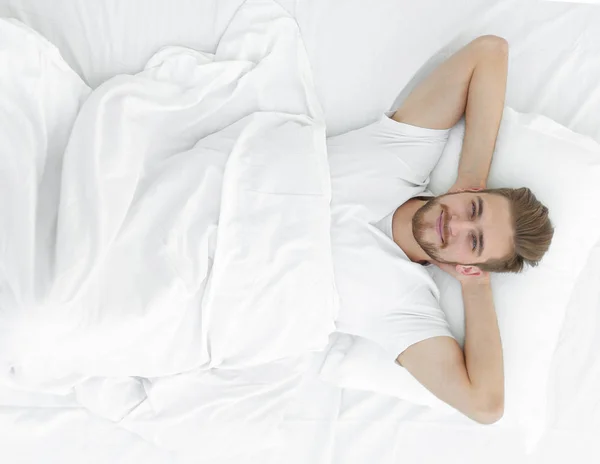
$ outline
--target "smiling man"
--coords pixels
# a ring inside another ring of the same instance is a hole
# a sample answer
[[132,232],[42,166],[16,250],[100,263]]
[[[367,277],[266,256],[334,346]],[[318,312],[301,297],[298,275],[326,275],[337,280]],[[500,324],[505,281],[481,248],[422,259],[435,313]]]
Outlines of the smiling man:
[[[340,331],[371,338],[385,349],[420,382],[439,398],[480,423],[493,423],[502,416],[504,405],[504,374],[501,342],[488,272],[520,272],[526,265],[536,266],[550,246],[553,230],[547,210],[529,189],[485,189],[504,107],[508,64],[508,44],[503,38],[485,35],[476,39],[445,61],[411,92],[400,108],[368,126],[328,140],[332,181],[332,244],[340,302],[337,324]],[[438,301],[439,292],[424,269],[423,264],[437,265],[460,281],[465,308],[465,342],[463,350],[452,335]],[[465,115],[466,129],[456,182],[447,194],[434,198],[426,189],[429,175],[444,149],[449,130]]]
[[515,189],[501,189],[479,190],[451,193],[433,199],[417,198],[410,200],[396,210],[392,225],[397,237],[397,243],[414,262],[432,262],[440,266],[444,264],[460,266],[454,270],[466,274],[477,274],[481,271],[492,272],[520,272],[526,263],[535,267],[548,248],[553,234],[547,211],[528,188]]

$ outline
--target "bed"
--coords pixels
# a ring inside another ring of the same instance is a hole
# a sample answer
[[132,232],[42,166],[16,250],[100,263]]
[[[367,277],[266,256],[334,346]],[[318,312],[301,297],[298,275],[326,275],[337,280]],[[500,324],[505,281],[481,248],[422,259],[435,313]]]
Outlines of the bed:
[[[141,374],[131,382],[116,379],[96,380],[68,391],[26,391],[0,387],[0,440],[5,461],[11,463],[66,462],[115,463],[261,463],[290,462],[299,464],[437,463],[442,455],[447,462],[533,464],[551,462],[591,462],[600,452],[596,438],[600,425],[600,363],[595,355],[600,345],[599,244],[589,256],[572,295],[553,362],[549,405],[551,416],[544,436],[533,453],[527,453],[515,430],[443,422],[426,408],[378,394],[334,387],[317,376],[323,354],[314,352],[286,365],[244,379],[251,399],[272,398],[279,393],[295,391],[290,403],[268,402],[283,425],[264,450],[252,444],[273,430],[269,423],[242,441],[234,429],[229,437],[213,431],[207,418],[219,411],[194,406],[218,393],[227,394],[231,378],[214,371],[151,383]],[[512,0],[485,1],[481,0],[402,2],[384,0],[368,6],[357,0],[278,0],[279,5],[296,20],[307,55],[328,135],[336,135],[369,123],[391,107],[431,65],[430,57],[441,58],[481,34],[496,34],[507,38],[511,47],[507,104],[519,111],[540,113],[577,132],[600,141],[600,28],[600,5]],[[177,3],[162,1],[0,0],[0,16],[20,20],[54,44],[68,64],[92,90],[116,75],[138,73],[162,46],[180,46],[214,54],[233,17],[243,8],[244,0],[182,0]],[[193,434],[212,433],[214,442],[229,449],[227,453],[207,455]],[[157,415],[147,413],[139,389],[150,395]],[[271,387],[260,390],[261,378],[269,378]]]

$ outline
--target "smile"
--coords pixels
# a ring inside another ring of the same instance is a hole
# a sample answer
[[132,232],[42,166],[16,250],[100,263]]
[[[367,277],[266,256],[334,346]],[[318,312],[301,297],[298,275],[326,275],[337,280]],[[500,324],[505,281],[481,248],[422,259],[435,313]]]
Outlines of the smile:
[[444,243],[443,230],[443,209],[437,221],[437,228],[441,243],[443,244]]

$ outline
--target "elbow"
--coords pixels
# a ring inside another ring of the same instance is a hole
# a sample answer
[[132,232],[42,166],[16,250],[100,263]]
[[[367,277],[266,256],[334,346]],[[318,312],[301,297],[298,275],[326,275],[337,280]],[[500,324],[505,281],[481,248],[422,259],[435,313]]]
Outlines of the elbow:
[[484,425],[490,425],[499,421],[504,416],[504,395],[490,396],[483,401],[479,402],[475,412],[473,415],[473,419],[477,422]]
[[477,38],[473,41],[484,55],[491,56],[499,56],[505,58],[509,55],[509,45],[506,39],[493,35],[485,35]]

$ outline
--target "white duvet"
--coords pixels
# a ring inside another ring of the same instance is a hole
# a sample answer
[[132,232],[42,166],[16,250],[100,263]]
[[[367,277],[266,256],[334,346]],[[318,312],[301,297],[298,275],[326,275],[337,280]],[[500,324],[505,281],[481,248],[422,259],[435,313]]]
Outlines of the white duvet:
[[329,238],[329,209],[330,191],[323,118],[315,95],[305,53],[295,22],[272,1],[251,1],[238,11],[213,55],[175,46],[158,51],[139,74],[116,76],[92,92],[64,62],[52,45],[18,22],[0,21],[1,48],[0,97],[0,210],[0,354],[5,382],[23,389],[64,391],[90,377],[159,377],[199,369],[242,369],[323,348],[332,329],[336,306]]

